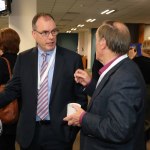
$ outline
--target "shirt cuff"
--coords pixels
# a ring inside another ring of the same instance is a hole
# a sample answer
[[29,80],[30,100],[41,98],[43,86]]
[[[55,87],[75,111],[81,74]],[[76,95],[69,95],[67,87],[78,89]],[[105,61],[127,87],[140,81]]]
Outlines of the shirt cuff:
[[86,111],[83,111],[80,116],[79,121],[80,125],[82,122],[83,117],[86,113]]

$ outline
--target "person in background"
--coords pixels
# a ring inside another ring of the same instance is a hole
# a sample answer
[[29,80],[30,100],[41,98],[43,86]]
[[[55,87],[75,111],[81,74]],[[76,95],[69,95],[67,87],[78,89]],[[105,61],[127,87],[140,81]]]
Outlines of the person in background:
[[150,70],[149,72],[150,68],[150,40],[145,40],[142,45],[141,49],[141,53],[142,55],[138,57],[135,57],[133,60],[139,67],[141,71],[143,76],[146,83],[146,84],[150,84]]
[[137,55],[137,51],[136,46],[130,46],[128,53],[128,55],[130,59],[134,59]]
[[[116,21],[106,21],[97,29],[96,36],[96,59],[101,62],[104,66],[100,70],[101,74],[89,104],[87,111],[79,107],[74,105],[75,110],[76,108],[76,113],[73,114],[64,118],[64,121],[68,121],[68,125],[81,126],[80,150],[141,150],[145,150],[144,131],[144,107],[145,89],[145,85],[143,77],[139,69],[133,61],[128,58],[127,54],[129,50],[130,38],[130,34],[128,29],[126,25],[120,22]],[[77,83],[82,83],[86,82],[86,78],[77,70],[75,73],[75,79]]]
[[142,45],[141,50],[142,55],[138,57],[135,57],[133,60],[139,67],[141,71],[145,81],[147,89],[147,92],[145,102],[145,109],[146,107],[145,116],[145,127],[146,139],[147,147],[150,147],[150,146],[147,145],[150,145],[150,40],[145,40]]
[[0,94],[0,107],[2,107],[16,98],[19,97],[21,98],[20,103],[21,106],[17,129],[17,140],[20,145],[21,150],[72,150],[73,143],[80,128],[79,127],[69,126],[63,120],[67,113],[67,104],[73,102],[79,103],[83,109],[86,109],[87,103],[87,96],[81,92],[82,85],[78,84],[74,81],[74,74],[75,70],[79,68],[83,68],[82,60],[80,55],[74,52],[61,47],[57,46],[56,45],[58,30],[56,26],[55,22],[53,18],[50,14],[46,13],[38,13],[33,17],[32,24],[32,35],[36,42],[36,47],[32,48],[21,53],[19,53],[14,70],[13,78],[8,84],[4,92]]
[[[0,29],[0,49],[1,49],[3,53],[0,58],[0,85],[6,84],[10,78],[10,77],[7,64],[5,60],[2,57],[6,58],[9,61],[11,69],[11,72],[13,72],[13,70],[17,57],[17,53],[19,52],[20,38],[17,32],[14,30],[10,28],[2,28],[4,29]],[[16,131],[17,122],[16,123],[8,124],[2,124],[3,131],[1,136],[0,137],[0,150],[15,150]]]

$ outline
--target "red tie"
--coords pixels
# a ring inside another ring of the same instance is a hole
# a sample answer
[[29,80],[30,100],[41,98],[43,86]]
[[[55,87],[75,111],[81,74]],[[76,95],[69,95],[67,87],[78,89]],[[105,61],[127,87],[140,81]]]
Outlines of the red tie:
[[[37,111],[37,115],[43,120],[47,117],[49,112],[48,109],[48,73],[47,75],[43,81],[40,85],[40,87],[38,91],[38,98]],[[40,75],[40,79],[41,79],[44,73],[47,68],[48,64],[47,60],[46,62],[47,54],[45,53],[42,54],[43,60],[43,62],[41,68]]]

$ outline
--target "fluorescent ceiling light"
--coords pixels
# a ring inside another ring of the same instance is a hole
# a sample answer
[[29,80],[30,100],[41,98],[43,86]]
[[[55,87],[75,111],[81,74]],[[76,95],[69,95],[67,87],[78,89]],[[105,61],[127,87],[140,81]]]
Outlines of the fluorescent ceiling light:
[[90,19],[86,20],[86,22],[93,22],[97,20],[95,19]]
[[76,29],[77,28],[72,28],[71,30],[75,31]]
[[89,20],[86,20],[86,22],[91,22],[91,19],[87,19]]
[[114,10],[110,10],[108,9],[100,13],[103,14],[107,14],[107,15],[112,13],[116,11]]
[[96,20],[96,19],[92,19],[91,22],[97,21]]
[[80,24],[78,25],[76,26],[78,27],[84,27],[84,24]]
[[109,9],[106,10],[102,12],[101,13],[101,14],[105,14],[105,13],[109,12]]
[[71,31],[66,31],[66,33],[71,33]]
[[110,11],[105,14],[110,14],[114,12],[116,10],[110,10]]

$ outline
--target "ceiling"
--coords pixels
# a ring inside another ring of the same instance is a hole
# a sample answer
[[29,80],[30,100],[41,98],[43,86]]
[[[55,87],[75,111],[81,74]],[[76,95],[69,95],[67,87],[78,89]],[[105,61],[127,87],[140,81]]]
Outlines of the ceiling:
[[[77,28],[77,31],[74,32],[76,32],[80,30],[85,30],[89,28],[96,28],[100,25],[102,21],[107,20],[117,20],[121,21],[125,23],[141,23],[150,24],[150,0],[37,0],[37,12],[47,12],[52,14],[55,19],[57,25],[61,32],[66,32],[66,31],[71,29],[77,27],[78,24],[82,24],[86,25],[82,28]],[[8,26],[8,16],[2,16],[4,17],[0,17],[0,28],[7,26]],[[107,9],[114,9],[117,11],[109,15],[102,15],[99,13]],[[96,20],[97,21],[91,23],[87,23],[86,20],[90,18],[95,18]]]

